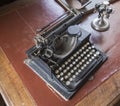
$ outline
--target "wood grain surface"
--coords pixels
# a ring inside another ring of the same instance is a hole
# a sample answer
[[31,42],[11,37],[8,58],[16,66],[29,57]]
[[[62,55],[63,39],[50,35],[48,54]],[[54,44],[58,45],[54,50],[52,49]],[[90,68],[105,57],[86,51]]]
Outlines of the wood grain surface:
[[88,95],[82,100],[77,104],[75,105],[78,106],[114,106],[114,104],[116,104],[119,100],[120,102],[120,96],[119,98],[120,94],[120,71],[119,71],[112,76],[106,81],[97,88],[92,92]]
[[29,93],[26,88],[23,84],[20,78],[9,61],[4,53],[0,47],[0,92],[4,99],[7,105],[8,106],[35,106],[35,103],[33,99]]

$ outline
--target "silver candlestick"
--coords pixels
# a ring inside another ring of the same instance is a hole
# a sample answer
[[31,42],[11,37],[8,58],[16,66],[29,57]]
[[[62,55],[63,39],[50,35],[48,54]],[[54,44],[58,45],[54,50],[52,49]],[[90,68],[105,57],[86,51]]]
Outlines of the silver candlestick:
[[92,28],[98,31],[105,31],[109,29],[110,25],[108,18],[109,18],[111,11],[112,13],[112,8],[109,7],[109,3],[110,2],[106,1],[105,2],[98,4],[95,5],[95,9],[99,12],[98,17],[93,20],[91,24]]

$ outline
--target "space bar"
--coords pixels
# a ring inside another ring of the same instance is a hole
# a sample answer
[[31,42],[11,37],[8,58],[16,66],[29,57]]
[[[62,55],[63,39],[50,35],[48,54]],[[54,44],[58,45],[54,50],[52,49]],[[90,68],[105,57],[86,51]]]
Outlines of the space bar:
[[75,80],[76,82],[80,80],[86,73],[89,73],[93,71],[102,61],[102,57],[100,55],[99,59],[95,59],[91,64],[90,62],[90,65],[86,68],[77,76]]

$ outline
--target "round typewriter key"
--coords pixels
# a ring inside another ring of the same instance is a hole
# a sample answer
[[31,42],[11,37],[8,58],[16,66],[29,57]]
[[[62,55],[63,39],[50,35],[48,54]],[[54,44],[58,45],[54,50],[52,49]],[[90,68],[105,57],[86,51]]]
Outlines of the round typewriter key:
[[77,57],[77,54],[72,55],[75,57]]
[[73,66],[73,64],[70,64],[71,69]]
[[78,71],[79,73],[82,72],[80,69]]
[[89,45],[88,49],[91,50],[91,47]]
[[78,68],[81,66],[78,64],[75,66]]
[[93,61],[91,60],[93,59],[89,59],[89,62]]
[[83,58],[86,60],[89,58],[85,57]]
[[77,51],[76,54],[79,55],[79,51]]
[[60,81],[63,81],[65,79],[62,77],[61,76]]
[[62,69],[62,67],[59,67],[60,72]]
[[85,54],[81,54],[81,57],[85,56],[83,55]]
[[71,59],[68,59],[68,62],[71,62]]
[[58,74],[59,72],[59,70],[55,70],[55,73]]
[[74,70],[69,71],[72,73],[74,73]]
[[90,57],[89,53],[88,55],[87,53],[87,57]]
[[74,78],[76,78],[76,75],[71,76]]
[[101,53],[98,51],[95,53],[98,55]]
[[73,81],[73,78],[70,78],[69,81]]
[[75,59],[76,62],[78,62],[78,59]]
[[79,61],[79,65],[82,65],[84,63],[80,62]]
[[72,74],[70,72],[66,75],[70,76]]
[[69,58],[73,60],[75,58],[72,56]]
[[85,62],[84,58],[83,60],[82,58],[82,62]]
[[81,59],[81,56],[78,56],[78,59]]
[[95,49],[92,49],[92,52],[95,53]]
[[94,44],[93,46],[92,44],[92,48],[95,48]]
[[82,66],[81,68],[83,71],[84,67],[84,66]]
[[55,76],[58,78],[60,78],[60,75]]
[[76,72],[75,75],[78,75],[80,73]]
[[62,68],[65,68],[65,65],[63,63]]
[[82,52],[82,49],[79,49],[79,52]]
[[66,85],[70,85],[70,81],[68,81],[67,80]]
[[88,45],[91,43],[87,42],[87,46]]
[[85,67],[88,65],[84,64],[84,68]]
[[61,71],[60,76],[63,76],[65,74],[62,72]]
[[65,73],[68,71],[65,69],[62,71]]
[[68,65],[68,62],[66,60],[65,65]]
[[89,62],[89,61],[87,61],[86,63],[88,66]]
[[71,68],[69,67],[65,68],[68,70]]
[[66,75],[65,78],[66,79],[70,78]]
[[74,65],[77,63],[74,61],[71,63]]
[[91,59],[95,59],[94,55],[93,57],[92,55]]
[[86,52],[89,52],[89,49],[86,49]]
[[83,46],[82,49],[83,50],[86,48]]
[[76,71],[78,69],[75,67],[72,69]]
[[88,54],[92,55],[94,53],[92,51]]
[[96,55],[98,54],[94,54],[94,57],[98,56]]
[[83,53],[84,54],[86,54],[85,50]]

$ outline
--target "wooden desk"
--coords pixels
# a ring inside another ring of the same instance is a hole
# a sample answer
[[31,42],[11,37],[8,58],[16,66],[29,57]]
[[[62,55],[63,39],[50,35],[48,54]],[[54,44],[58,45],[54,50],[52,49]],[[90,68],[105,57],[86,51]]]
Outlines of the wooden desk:
[[[37,28],[40,28],[47,24],[62,14],[64,11],[55,1],[51,0],[52,1],[44,0],[36,0],[33,4],[26,6],[23,8],[17,9],[14,11],[8,14],[1,16],[0,17],[0,45],[10,62],[10,64],[14,67],[14,71],[16,71],[22,80],[24,85],[25,85],[38,106],[72,106],[76,105],[79,106],[81,105],[86,106],[91,104],[91,106],[105,106],[111,102],[115,97],[119,95],[120,92],[119,87],[120,76],[119,72],[120,66],[120,53],[119,55],[120,50],[118,49],[120,45],[119,41],[120,41],[119,35],[120,33],[119,29],[117,29],[116,26],[119,28],[120,26],[119,20],[120,18],[120,13],[119,15],[120,8],[119,6],[120,2],[115,3],[113,6],[115,10],[115,12],[111,15],[110,19],[111,27],[109,31],[101,33],[95,31],[91,28],[90,23],[95,16],[96,18],[96,13],[95,15],[91,15],[84,20],[81,24],[81,28],[82,27],[88,30],[92,35],[91,40],[103,50],[109,57],[108,59],[97,72],[95,75],[95,79],[86,83],[71,100],[66,102],[57,95],[52,92],[51,91],[42,80],[31,71],[27,66],[23,64],[23,60],[26,58],[25,51],[29,49],[33,45],[33,41],[32,40],[34,36],[35,32]],[[0,76],[2,81],[2,76]],[[109,95],[111,97],[108,99]]]

